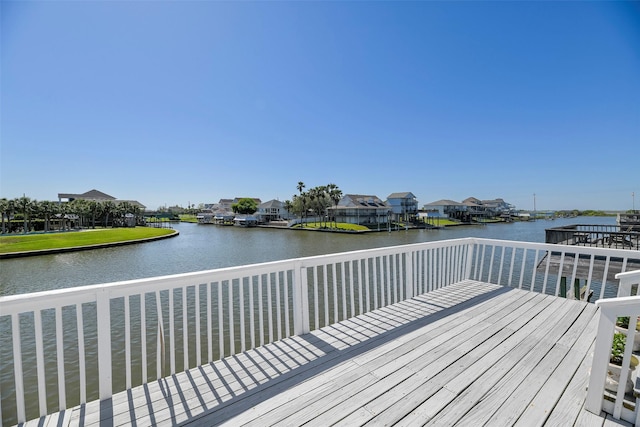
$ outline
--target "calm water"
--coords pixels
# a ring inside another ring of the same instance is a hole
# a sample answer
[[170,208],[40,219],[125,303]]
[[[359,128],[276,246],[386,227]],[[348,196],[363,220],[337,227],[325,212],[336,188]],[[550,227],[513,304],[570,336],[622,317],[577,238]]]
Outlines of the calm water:
[[[177,237],[150,243],[114,248],[0,261],[0,296],[171,274],[354,250],[466,237],[481,237],[523,241],[544,242],[546,228],[571,224],[615,224],[615,218],[586,218],[455,227],[438,230],[406,230],[355,235],[253,228],[249,229],[185,223],[174,225],[181,233]],[[0,393],[3,407],[1,424],[11,425],[17,423],[17,415],[13,409],[15,402],[13,358],[9,319],[0,317]],[[27,396],[26,409],[28,418],[37,418],[38,414],[34,327],[34,320],[29,316],[21,318],[21,329],[25,386]],[[65,348],[65,381],[70,405],[79,404],[78,357],[75,345],[76,335],[74,309],[62,313],[64,323],[71,325],[64,333],[64,341],[72,346]],[[95,307],[84,307],[85,329],[85,352],[87,356],[88,400],[97,399],[97,340],[95,334]],[[113,369],[114,391],[125,390],[123,316],[117,315],[123,311],[123,302],[113,308],[112,318],[116,328],[112,333]],[[56,345],[55,320],[52,312],[43,311],[43,346],[48,372],[56,372]],[[132,361],[135,385],[141,383],[141,365],[145,362],[138,353],[141,346],[140,335],[133,334],[131,338],[133,352]],[[46,378],[47,405],[49,410],[57,408],[57,376],[50,374]],[[155,344],[155,324],[147,332],[147,346]],[[155,378],[154,357],[147,361],[151,377]],[[181,347],[177,345],[176,358],[179,364],[182,359]],[[195,366],[195,348],[189,351],[193,359],[191,366]],[[195,330],[189,326],[190,335]]]
[[615,224],[615,217],[579,217],[577,218],[469,226],[452,227],[438,230],[417,230],[368,233],[363,235],[356,235],[254,228],[225,227],[184,223],[173,225],[181,233],[177,237],[151,243],[97,250],[0,261],[0,296],[165,275],[331,253],[465,237],[479,237],[536,242],[544,242],[546,228],[572,224]]

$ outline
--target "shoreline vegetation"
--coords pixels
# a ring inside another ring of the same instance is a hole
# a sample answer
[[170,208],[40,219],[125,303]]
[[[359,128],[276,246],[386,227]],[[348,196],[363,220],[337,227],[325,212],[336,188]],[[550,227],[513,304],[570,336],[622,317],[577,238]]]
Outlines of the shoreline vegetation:
[[147,242],[165,238],[177,236],[179,233],[175,230],[167,228],[137,227],[133,228],[109,228],[89,229],[78,231],[52,232],[41,233],[4,235],[0,237],[0,259],[24,256],[92,249],[139,243]]
[[[177,231],[170,228],[160,228],[154,227],[101,228],[66,231],[58,231],[40,232],[25,234],[8,234],[0,235],[0,259],[12,258],[45,254],[85,250],[148,242],[178,235]],[[387,227],[379,229],[373,229],[365,226],[347,223],[321,222],[309,222],[291,227],[266,225],[261,227],[284,229],[299,231],[318,231],[357,234],[361,233],[387,231]],[[447,219],[439,219],[434,223],[425,223],[426,228],[442,228],[469,225],[478,225],[490,223],[505,223],[500,220],[488,220],[472,223],[463,223]],[[196,215],[184,214],[179,216],[179,222],[198,223]],[[414,226],[395,222],[389,231],[417,228]],[[582,216],[610,216],[603,212],[597,211],[584,211]],[[150,223],[169,223],[174,221],[159,219]]]

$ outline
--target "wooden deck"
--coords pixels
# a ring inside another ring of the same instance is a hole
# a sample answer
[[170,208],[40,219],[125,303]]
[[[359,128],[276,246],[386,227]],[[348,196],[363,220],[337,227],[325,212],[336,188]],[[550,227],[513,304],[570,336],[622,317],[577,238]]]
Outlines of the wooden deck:
[[378,425],[491,425],[548,425],[552,426],[621,425],[616,421],[583,410],[598,317],[595,305],[478,282],[466,281],[304,335],[290,338],[117,394],[109,401],[88,403],[26,424],[43,425],[168,425],[185,424],[191,426],[231,425]]

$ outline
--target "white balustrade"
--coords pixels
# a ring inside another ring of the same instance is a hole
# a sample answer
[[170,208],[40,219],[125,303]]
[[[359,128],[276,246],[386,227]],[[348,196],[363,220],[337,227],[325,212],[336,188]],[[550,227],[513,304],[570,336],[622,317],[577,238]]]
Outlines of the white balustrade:
[[[620,281],[619,290],[620,297],[609,299],[598,300],[596,304],[600,309],[600,315],[587,397],[585,404],[586,409],[592,413],[599,414],[603,410],[616,418],[640,425],[640,401],[637,396],[640,391],[637,382],[636,363],[632,363],[632,352],[636,334],[636,326],[640,310],[640,296],[629,296],[633,287],[637,295],[637,290],[640,286],[640,270],[617,273],[616,278]],[[609,366],[615,330],[616,322],[619,317],[629,317],[628,329],[626,335],[623,358],[620,368],[618,380],[606,379],[612,373]],[[605,385],[607,381],[611,384],[617,382],[616,391],[605,391]],[[629,393],[625,389],[628,377],[633,384],[633,390]],[[635,404],[625,406],[625,398]]]
[[[567,289],[573,289],[574,280],[580,276],[576,260],[584,260],[589,271],[585,284],[586,291],[596,290],[600,298],[617,296],[617,285],[607,280],[610,266],[626,271],[628,259],[638,259],[637,251],[468,238],[332,254],[198,272],[4,297],[0,298],[0,344],[12,350],[1,352],[8,358],[1,363],[13,371],[11,375],[3,375],[1,415],[13,422],[21,422],[91,400],[109,398],[113,393],[287,337],[301,334],[467,279],[488,282],[557,295],[561,294],[561,276],[570,271]],[[602,276],[593,275],[595,262],[606,265]],[[628,272],[619,275],[627,288]]]

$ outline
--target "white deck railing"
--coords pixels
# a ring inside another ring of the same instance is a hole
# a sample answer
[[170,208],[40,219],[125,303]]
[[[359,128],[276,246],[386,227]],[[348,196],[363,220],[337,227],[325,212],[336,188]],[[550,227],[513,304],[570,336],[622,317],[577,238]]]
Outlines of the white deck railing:
[[[640,384],[637,384],[637,358],[633,353],[634,342],[640,341],[640,334],[633,326],[637,324],[640,313],[640,270],[618,273],[616,277],[619,281],[619,298],[597,300],[596,304],[600,309],[600,317],[594,352],[587,399],[585,405],[587,410],[598,415],[603,410],[616,418],[640,425]],[[616,331],[616,322],[619,317],[629,317],[629,328],[624,332],[625,339],[624,354],[620,368],[611,368],[609,364],[614,335]],[[619,376],[612,381],[611,377],[613,369],[620,371]],[[632,363],[632,357],[636,358]]]
[[[114,393],[277,340],[310,331],[468,278],[552,294],[587,298],[592,290],[598,298],[617,296],[617,282],[609,276],[628,269],[639,257],[637,251],[603,249],[483,239],[467,238],[318,256],[206,271],[5,297],[0,298],[0,384],[2,388],[1,414],[4,425],[21,422],[92,400],[109,398]],[[574,292],[574,283],[582,289],[582,293]]]

